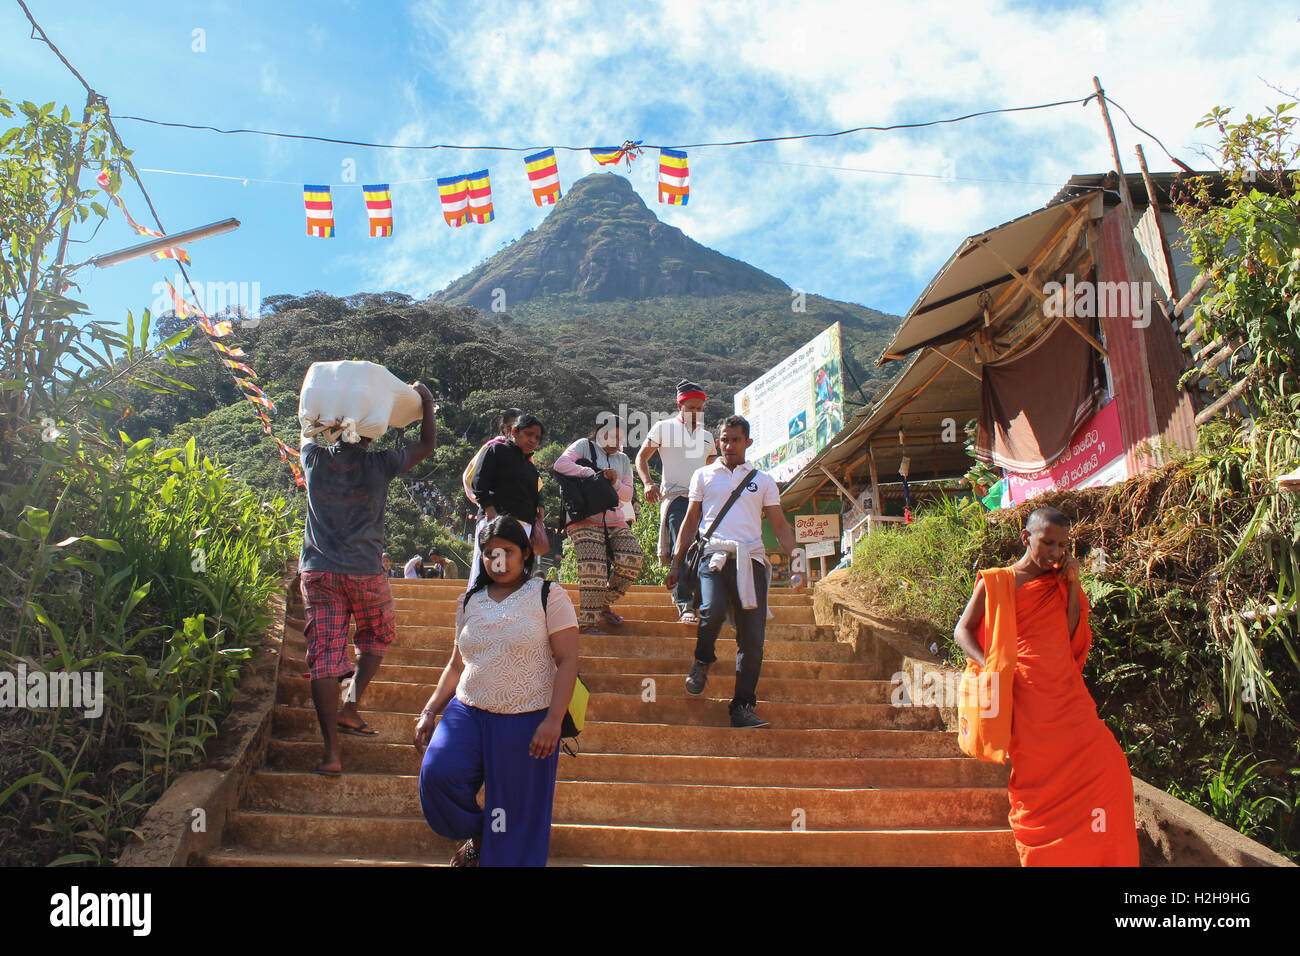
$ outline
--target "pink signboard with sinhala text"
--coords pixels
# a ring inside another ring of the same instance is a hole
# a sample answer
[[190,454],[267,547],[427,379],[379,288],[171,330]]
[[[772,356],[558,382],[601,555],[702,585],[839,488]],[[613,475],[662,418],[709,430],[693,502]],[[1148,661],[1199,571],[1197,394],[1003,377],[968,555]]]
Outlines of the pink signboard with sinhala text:
[[1114,483],[1126,479],[1127,475],[1117,402],[1112,400],[1077,429],[1066,453],[1049,469],[1031,474],[1006,473],[1011,504],[1019,504],[1051,489],[1067,490]]

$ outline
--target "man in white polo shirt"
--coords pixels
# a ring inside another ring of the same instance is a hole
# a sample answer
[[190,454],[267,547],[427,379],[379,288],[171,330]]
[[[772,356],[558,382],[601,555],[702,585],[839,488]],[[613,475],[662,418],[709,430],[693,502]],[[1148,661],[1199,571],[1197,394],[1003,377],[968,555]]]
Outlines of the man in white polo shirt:
[[[676,387],[679,413],[677,417],[656,422],[651,428],[636,458],[636,468],[645,488],[646,500],[650,503],[660,502],[659,559],[662,566],[670,566],[672,553],[688,506],[687,496],[692,475],[699,468],[713,461],[717,454],[714,438],[703,424],[703,410],[707,396],[701,387],[684,379]],[[678,587],[672,592],[681,623],[698,624],[694,597],[684,588]],[[652,482],[649,467],[650,459],[658,451],[662,473],[660,485]]]
[[736,686],[730,706],[732,728],[762,727],[769,723],[756,715],[756,689],[762,665],[770,572],[762,539],[762,517],[769,519],[782,550],[789,556],[795,545],[794,534],[780,507],[780,497],[774,479],[745,462],[745,453],[752,443],[747,420],[735,414],[722,421],[718,442],[721,458],[695,472],[690,482],[689,504],[674,551],[672,567],[665,583],[670,588],[676,584],[684,555],[699,529],[708,532],[737,488],[743,489],[709,536],[700,568],[701,612],[694,663],[685,683],[688,694],[702,694],[710,664],[716,661],[715,643],[730,607],[737,632]]

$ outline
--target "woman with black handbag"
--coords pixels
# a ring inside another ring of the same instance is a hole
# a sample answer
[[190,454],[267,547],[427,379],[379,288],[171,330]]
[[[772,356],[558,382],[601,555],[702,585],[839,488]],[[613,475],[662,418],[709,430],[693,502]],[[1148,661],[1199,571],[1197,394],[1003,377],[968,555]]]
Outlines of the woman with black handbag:
[[621,450],[627,436],[622,422],[609,422],[598,428],[590,437],[573,442],[552,466],[565,492],[567,533],[572,541],[579,571],[580,591],[579,627],[583,633],[601,634],[600,625],[619,626],[624,620],[611,607],[638,577],[645,557],[626,519],[623,504],[632,500],[634,488],[630,458]]

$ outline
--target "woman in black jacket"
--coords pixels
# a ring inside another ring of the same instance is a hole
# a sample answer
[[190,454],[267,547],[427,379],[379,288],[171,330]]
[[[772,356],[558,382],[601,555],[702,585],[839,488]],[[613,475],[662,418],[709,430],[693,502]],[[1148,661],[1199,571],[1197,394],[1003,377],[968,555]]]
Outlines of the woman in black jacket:
[[540,497],[541,479],[530,457],[540,445],[544,434],[544,425],[536,415],[522,414],[514,424],[508,441],[492,445],[486,449],[472,487],[481,509],[475,536],[475,547],[467,590],[472,590],[481,568],[477,531],[500,515],[509,515],[519,520],[527,529],[535,552],[544,553],[550,549],[542,523],[543,511]]

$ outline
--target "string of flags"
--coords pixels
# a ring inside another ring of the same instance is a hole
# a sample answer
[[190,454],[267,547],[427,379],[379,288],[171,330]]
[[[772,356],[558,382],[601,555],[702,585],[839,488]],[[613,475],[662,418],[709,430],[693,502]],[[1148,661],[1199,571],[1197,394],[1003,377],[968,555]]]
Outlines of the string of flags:
[[[443,218],[450,228],[459,228],[467,224],[487,224],[495,219],[489,169],[436,178]],[[554,205],[562,196],[557,159],[553,147],[524,157],[525,172],[536,206]],[[672,205],[686,205],[689,198],[688,157],[686,151],[660,147],[658,202]],[[337,233],[330,185],[306,184],[303,189],[307,236],[332,239]],[[369,235],[373,238],[391,238],[394,233],[393,201],[389,183],[361,186],[369,223]],[[601,165],[630,164],[644,152],[639,141],[627,141],[622,146],[591,148],[588,153]]]
[[[257,374],[250,366],[236,360],[247,356],[242,348],[228,346],[219,340],[233,333],[233,325],[229,320],[213,321],[198,304],[190,305],[168,280],[164,280],[170,295],[177,318],[195,317],[195,324],[206,334],[208,343],[219,353],[219,361],[231,371],[232,378],[243,391],[243,397],[252,404],[265,432],[275,441],[281,458],[291,468],[295,486],[302,487],[306,484],[298,458],[286,444],[273,434],[269,415],[278,413],[274,404],[256,382]],[[241,372],[247,377],[241,377],[234,372]]]
[[[233,323],[229,320],[213,321],[197,303],[191,305],[175,288],[170,281],[165,279],[176,316],[181,319],[193,317],[194,323],[205,333],[206,339],[239,387],[243,389],[243,397],[252,403],[265,433],[271,436],[277,445],[281,459],[289,465],[296,487],[305,487],[305,480],[298,458],[286,444],[273,434],[269,414],[276,414],[275,405],[255,381],[257,377],[255,370],[238,359],[247,357],[243,349],[237,346],[230,346],[219,340],[233,334]],[[119,208],[130,227],[139,234],[162,238],[164,234],[136,222],[130,214],[124,202],[111,190],[111,180],[107,169],[102,169],[96,178],[96,182]],[[154,260],[171,259],[190,265],[190,259],[185,249],[169,248],[152,255]]]
[[[163,238],[165,234],[137,223],[130,214],[122,200],[111,190],[111,182],[108,169],[103,169],[96,177],[97,184],[108,194],[110,199],[121,211],[128,224],[137,234],[146,235],[156,238]],[[152,254],[153,260],[171,259],[178,260],[190,265],[190,260],[186,250],[177,247],[164,249]]]

